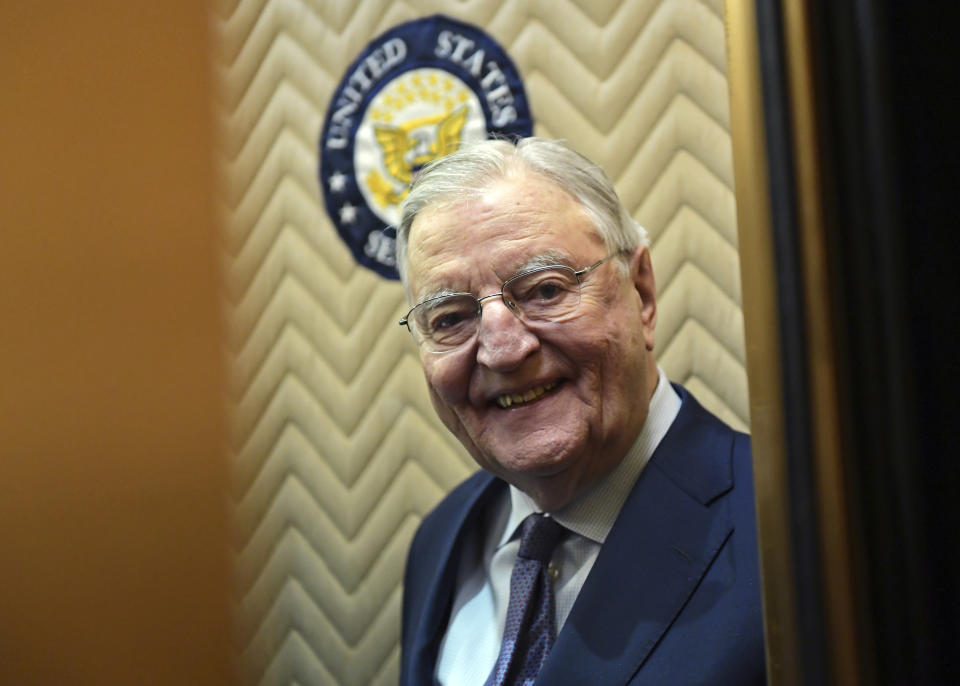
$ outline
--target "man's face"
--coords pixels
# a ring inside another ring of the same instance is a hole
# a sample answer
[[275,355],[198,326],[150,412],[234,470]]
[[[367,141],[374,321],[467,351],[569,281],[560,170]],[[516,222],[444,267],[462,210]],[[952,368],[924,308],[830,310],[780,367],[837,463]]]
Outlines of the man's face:
[[[624,275],[614,259],[584,277],[579,309],[562,322],[524,324],[498,297],[485,301],[477,336],[454,351],[441,354],[420,351],[434,407],[448,428],[460,439],[480,466],[527,492],[547,511],[559,509],[615,467],[626,453],[646,419],[649,399],[656,384],[656,368],[651,354],[656,316],[654,281],[647,248],[639,248],[629,257],[630,275]],[[604,246],[584,208],[563,190],[533,174],[499,179],[476,196],[422,211],[414,221],[409,240],[409,289],[415,302],[444,289],[482,296],[498,292],[502,283],[542,255],[578,270],[607,256]],[[507,395],[513,401],[506,409],[497,401]]]

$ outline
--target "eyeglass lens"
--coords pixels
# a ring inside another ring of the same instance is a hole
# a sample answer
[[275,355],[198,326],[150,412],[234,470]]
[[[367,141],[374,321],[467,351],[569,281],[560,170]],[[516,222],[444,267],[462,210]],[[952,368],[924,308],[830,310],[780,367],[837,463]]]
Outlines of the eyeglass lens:
[[[566,267],[549,267],[520,274],[505,282],[502,289],[503,298],[523,321],[553,321],[561,319],[577,309],[580,299],[580,283],[574,270]],[[418,336],[422,338],[423,343],[439,350],[451,349],[469,340],[477,331],[481,314],[480,299],[468,294],[455,294],[429,300],[417,306],[411,314],[411,320]]]

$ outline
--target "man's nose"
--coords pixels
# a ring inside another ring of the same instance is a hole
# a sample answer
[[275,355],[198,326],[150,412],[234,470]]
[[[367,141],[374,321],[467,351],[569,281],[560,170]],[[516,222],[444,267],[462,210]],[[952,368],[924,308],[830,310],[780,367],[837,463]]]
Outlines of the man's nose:
[[512,308],[500,297],[486,299],[482,304],[483,309],[479,325],[478,338],[477,361],[488,368],[498,371],[509,371],[520,365],[525,359],[540,347],[539,339],[521,319],[518,311]]

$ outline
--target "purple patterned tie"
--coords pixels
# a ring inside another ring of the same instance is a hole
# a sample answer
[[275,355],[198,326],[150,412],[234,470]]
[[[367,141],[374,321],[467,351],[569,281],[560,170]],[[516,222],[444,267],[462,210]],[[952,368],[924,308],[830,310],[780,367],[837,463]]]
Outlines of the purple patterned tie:
[[555,637],[555,621],[554,594],[547,568],[554,548],[566,530],[551,518],[538,513],[529,516],[522,522],[520,549],[511,577],[509,601],[503,638],[499,655],[485,686],[518,685],[529,686],[533,684],[553,645]]

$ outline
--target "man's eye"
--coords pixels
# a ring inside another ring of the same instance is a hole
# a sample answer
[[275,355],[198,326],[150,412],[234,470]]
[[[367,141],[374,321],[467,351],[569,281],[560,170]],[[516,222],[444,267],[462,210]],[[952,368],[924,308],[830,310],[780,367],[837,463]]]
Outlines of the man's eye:
[[513,294],[518,301],[525,303],[549,303],[557,300],[563,298],[569,290],[568,285],[561,280],[552,277],[541,279],[534,283],[524,284],[519,284],[522,288],[514,288]]
[[542,300],[550,300],[554,299],[560,295],[562,290],[560,284],[553,282],[546,282],[538,285],[535,291],[535,296]]
[[431,329],[434,331],[442,331],[451,329],[462,323],[466,318],[462,312],[447,312],[438,315],[431,319]]

